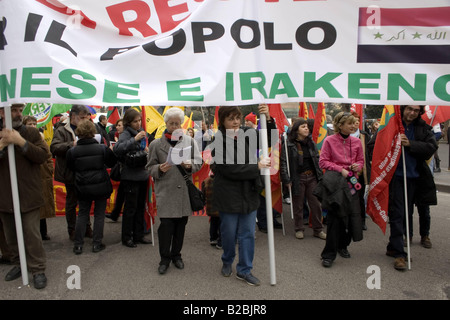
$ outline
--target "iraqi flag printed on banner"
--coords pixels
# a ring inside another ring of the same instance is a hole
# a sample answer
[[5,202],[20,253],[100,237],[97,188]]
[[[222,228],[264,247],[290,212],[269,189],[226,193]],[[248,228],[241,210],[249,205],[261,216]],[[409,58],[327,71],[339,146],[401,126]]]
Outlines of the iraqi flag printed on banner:
[[357,63],[412,63],[435,64],[450,64],[450,7],[431,7],[429,8],[404,8],[394,9],[383,8],[379,9],[369,8],[359,8],[359,25],[357,59]]

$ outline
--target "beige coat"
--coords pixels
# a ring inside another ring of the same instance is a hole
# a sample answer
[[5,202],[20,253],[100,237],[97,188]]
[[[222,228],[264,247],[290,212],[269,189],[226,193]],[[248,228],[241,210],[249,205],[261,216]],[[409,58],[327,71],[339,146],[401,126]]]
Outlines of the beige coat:
[[[161,218],[180,218],[184,216],[192,215],[186,183],[183,177],[176,166],[172,166],[165,174],[159,170],[159,165],[166,162],[169,150],[171,146],[164,136],[151,142],[149,149],[149,153],[146,168],[154,179],[157,211],[157,215]],[[184,135],[182,140],[175,146],[178,148],[186,147],[192,145],[194,146],[194,156],[191,160],[192,165],[192,169],[189,174],[192,181],[191,174],[197,172],[201,168],[202,159],[196,142],[191,137]]]

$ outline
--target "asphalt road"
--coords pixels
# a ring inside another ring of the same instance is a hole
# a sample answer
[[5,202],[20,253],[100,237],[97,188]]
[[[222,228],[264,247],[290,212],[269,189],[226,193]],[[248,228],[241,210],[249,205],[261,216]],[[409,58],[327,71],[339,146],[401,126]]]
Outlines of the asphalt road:
[[[121,223],[106,222],[104,233],[105,250],[99,253],[90,252],[91,239],[86,239],[84,252],[77,257],[72,251],[73,244],[67,237],[65,217],[58,217],[47,220],[50,240],[44,242],[47,258],[47,270],[48,286],[40,291],[33,287],[31,274],[29,286],[23,286],[21,278],[8,282],[2,280],[12,266],[0,265],[0,300],[176,300],[182,304],[189,301],[236,300],[244,301],[289,300],[450,300],[450,193],[438,191],[438,206],[431,207],[431,240],[434,248],[426,249],[421,246],[418,228],[418,214],[414,214],[414,235],[411,247],[412,269],[401,273],[393,268],[393,259],[385,255],[389,232],[385,235],[369,218],[363,241],[350,244],[349,249],[352,256],[349,260],[338,256],[331,269],[322,267],[320,257],[325,241],[312,237],[312,229],[307,228],[303,241],[296,239],[288,204],[284,204],[285,236],[279,228],[274,231],[276,284],[270,284],[269,252],[266,234],[257,231],[253,274],[262,281],[259,287],[250,286],[235,278],[235,264],[232,277],[226,278],[221,275],[221,250],[209,245],[209,217],[189,217],[184,244],[182,252],[186,269],[180,270],[171,265],[166,275],[159,275],[157,271],[159,259],[156,231],[159,224],[158,218],[155,227],[155,245],[140,245],[136,248],[127,248],[120,243]],[[437,175],[442,183],[449,182],[448,160]],[[78,283],[80,288],[69,288]]]

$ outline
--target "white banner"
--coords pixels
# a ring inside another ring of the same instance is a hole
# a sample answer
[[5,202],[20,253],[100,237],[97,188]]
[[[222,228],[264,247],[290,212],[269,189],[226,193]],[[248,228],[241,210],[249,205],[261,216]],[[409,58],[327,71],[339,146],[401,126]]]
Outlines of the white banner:
[[450,0],[315,0],[141,0],[0,0],[0,90],[1,106],[20,102],[104,105],[165,105],[206,106],[309,101],[314,102],[343,102],[369,104],[411,104],[450,105]]

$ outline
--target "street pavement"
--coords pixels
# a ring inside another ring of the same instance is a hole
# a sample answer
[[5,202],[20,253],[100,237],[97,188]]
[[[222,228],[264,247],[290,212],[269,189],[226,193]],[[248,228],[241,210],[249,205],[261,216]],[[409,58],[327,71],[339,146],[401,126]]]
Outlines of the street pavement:
[[268,243],[268,235],[257,230],[253,274],[261,280],[261,285],[257,287],[250,286],[235,277],[235,262],[232,276],[227,278],[221,275],[221,250],[209,245],[209,217],[195,216],[189,218],[182,252],[185,268],[181,271],[172,264],[165,275],[158,274],[159,255],[157,239],[158,218],[154,228],[154,245],[140,245],[136,248],[129,248],[121,245],[121,218],[115,223],[106,219],[104,233],[105,250],[99,253],[91,252],[91,240],[87,238],[82,255],[75,255],[72,251],[73,243],[68,239],[65,217],[47,218],[49,241],[44,242],[47,258],[47,270],[48,286],[40,291],[33,287],[31,274],[29,286],[23,286],[21,278],[6,283],[3,279],[12,266],[0,264],[0,300],[174,300],[189,307],[192,302],[220,300],[258,303],[263,305],[264,301],[327,300],[450,300],[450,245],[449,241],[450,219],[450,172],[448,168],[448,144],[440,144],[440,151],[442,172],[434,174],[438,189],[438,205],[431,207],[431,240],[434,246],[429,250],[420,245],[418,218],[416,211],[413,218],[414,234],[411,245],[412,269],[402,272],[393,269],[394,259],[385,255],[389,234],[389,226],[385,235],[368,217],[363,240],[349,245],[350,259],[345,259],[338,256],[331,268],[323,268],[319,256],[326,242],[312,236],[312,229],[307,227],[303,241],[296,239],[289,205],[283,204],[285,236],[281,229],[274,230],[276,283],[271,285]]

